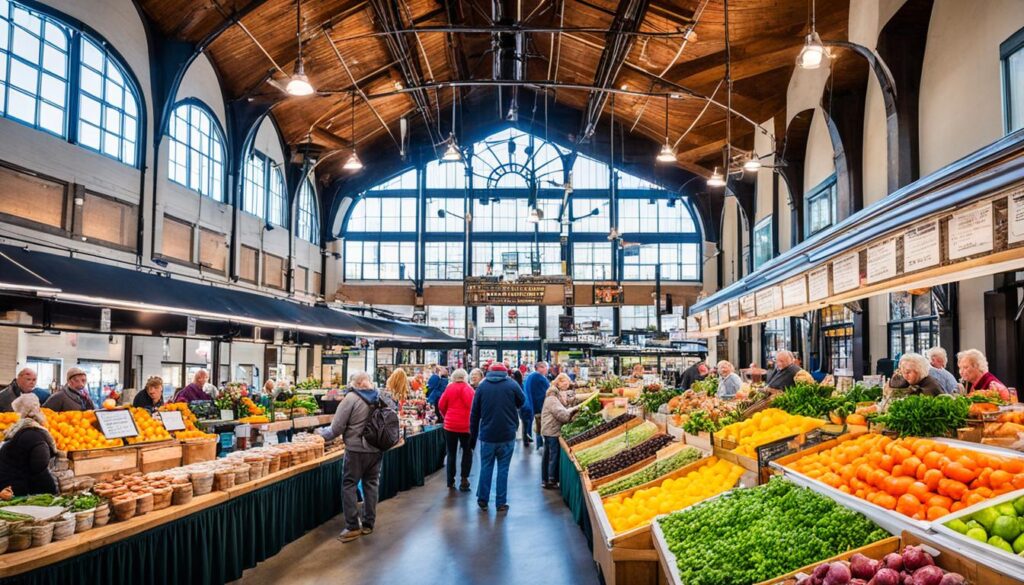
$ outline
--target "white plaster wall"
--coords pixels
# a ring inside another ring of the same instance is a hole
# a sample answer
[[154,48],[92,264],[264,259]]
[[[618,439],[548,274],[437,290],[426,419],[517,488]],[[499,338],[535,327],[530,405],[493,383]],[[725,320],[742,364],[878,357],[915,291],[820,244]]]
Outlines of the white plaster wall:
[[835,172],[834,155],[834,149],[823,110],[815,108],[810,129],[806,152],[804,174],[804,181],[805,193],[822,182]]
[[725,201],[723,212],[722,231],[722,240],[723,244],[722,255],[723,276],[722,280],[724,286],[728,286],[737,280],[740,252],[737,248],[737,206],[734,198],[728,197]]
[[777,200],[778,214],[776,225],[779,233],[778,240],[780,253],[787,251],[791,248],[793,224],[792,209],[788,188],[786,181],[779,177],[778,182],[778,193]]
[[30,334],[24,329],[18,329],[19,343],[18,365],[23,365],[29,357],[56,359],[63,360],[62,374],[82,360],[122,361],[124,344],[124,335],[113,335],[114,343],[108,342],[108,334],[62,333],[56,335]]
[[718,267],[717,258],[711,258],[717,252],[717,246],[715,242],[708,241],[704,241],[702,249],[703,258],[700,260],[703,264],[703,291],[710,295],[718,290]]
[[874,75],[869,75],[866,96],[863,149],[863,163],[862,180],[864,207],[866,207],[884,198],[888,193],[888,133],[885,106],[879,82]]
[[964,2],[960,0],[936,0],[932,13],[922,71],[920,98],[920,163],[922,177],[994,141],[1003,135],[1002,86],[1000,68],[999,45],[1024,25],[1024,2],[1017,0],[988,0],[984,2]]
[[787,126],[798,113],[807,109],[816,109],[820,107],[822,94],[829,76],[830,69],[825,67],[812,70],[795,68],[787,90]]

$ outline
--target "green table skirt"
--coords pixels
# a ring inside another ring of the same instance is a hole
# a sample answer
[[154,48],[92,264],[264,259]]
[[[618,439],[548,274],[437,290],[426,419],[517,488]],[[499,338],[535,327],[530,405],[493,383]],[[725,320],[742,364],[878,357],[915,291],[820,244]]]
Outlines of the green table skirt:
[[[240,578],[243,571],[278,553],[283,547],[341,512],[341,491],[344,459],[335,461],[137,535],[70,559],[4,580],[4,584],[30,585],[76,583],[95,583],[105,585],[162,585],[166,584],[217,585]],[[405,445],[386,453],[382,465],[380,500],[392,497],[399,491],[423,485],[425,476],[440,468],[444,454],[443,430],[435,429],[406,439]]]
[[564,501],[569,508],[575,522],[580,526],[586,537],[589,548],[593,550],[593,542],[592,527],[584,498],[586,497],[580,476],[568,454],[560,448],[559,482],[561,494]]

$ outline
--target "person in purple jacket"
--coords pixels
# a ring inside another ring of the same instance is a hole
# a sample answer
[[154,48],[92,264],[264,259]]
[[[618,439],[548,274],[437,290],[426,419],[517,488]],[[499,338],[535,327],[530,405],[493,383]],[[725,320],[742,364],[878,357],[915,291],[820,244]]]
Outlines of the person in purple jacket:
[[210,401],[214,399],[202,389],[207,382],[209,376],[206,370],[200,368],[194,376],[193,382],[186,386],[176,394],[172,402],[182,402],[186,403],[194,401]]

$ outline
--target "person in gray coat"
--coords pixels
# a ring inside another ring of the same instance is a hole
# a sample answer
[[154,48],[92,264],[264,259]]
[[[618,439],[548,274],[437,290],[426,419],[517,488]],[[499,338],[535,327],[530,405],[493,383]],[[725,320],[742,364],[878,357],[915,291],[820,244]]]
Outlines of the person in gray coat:
[[57,412],[95,410],[94,405],[86,390],[87,376],[85,371],[76,367],[72,367],[67,372],[66,377],[67,383],[46,400],[43,407]]
[[[345,445],[345,458],[343,476],[343,511],[345,518],[345,529],[337,537],[341,542],[346,543],[373,532],[382,457],[382,452],[364,441],[363,433],[371,413],[370,407],[381,395],[373,386],[370,376],[365,372],[356,372],[350,379],[349,387],[329,426],[317,430],[328,442],[341,435]],[[358,485],[361,481],[363,489],[363,510],[361,524],[358,506]]]
[[36,372],[29,368],[24,368],[19,371],[15,380],[0,392],[0,412],[13,412],[13,402],[18,398],[24,394],[34,393],[37,376]]

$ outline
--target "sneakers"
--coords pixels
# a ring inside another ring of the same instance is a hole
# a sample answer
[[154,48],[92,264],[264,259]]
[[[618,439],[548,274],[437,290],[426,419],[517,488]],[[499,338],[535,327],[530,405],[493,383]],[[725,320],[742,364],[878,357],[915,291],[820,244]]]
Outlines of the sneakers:
[[[346,528],[336,537],[339,541],[343,543],[347,543],[352,541],[356,539],[361,536],[362,531],[358,529],[350,529]],[[372,531],[372,527],[370,530]]]
[[509,511],[509,505],[507,504],[503,504],[498,506],[497,506],[496,510],[500,513]]
[[488,504],[486,501],[482,500],[478,500],[477,503],[479,508],[483,511],[487,511],[488,509]]
[[463,478],[460,484],[458,489],[462,492],[469,492],[471,488],[468,478]]
[[361,532],[362,535],[368,535],[373,533],[373,527],[371,526],[363,526],[360,532]]

